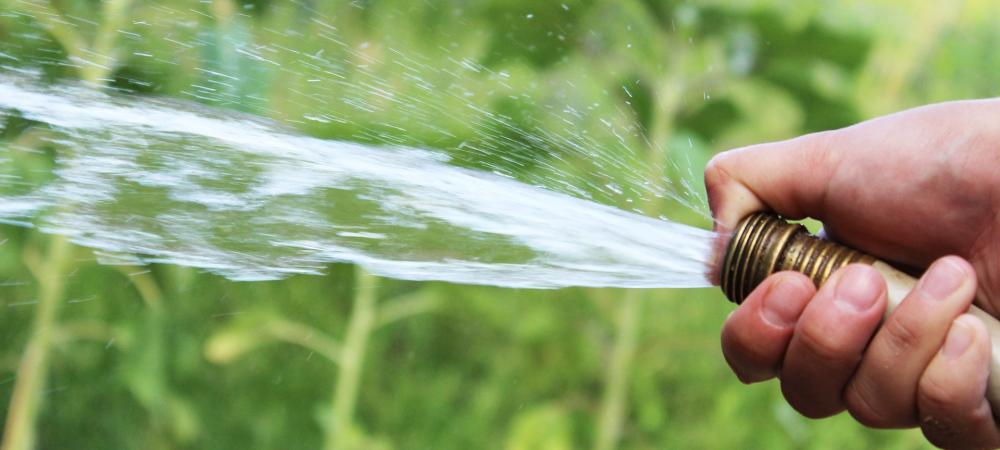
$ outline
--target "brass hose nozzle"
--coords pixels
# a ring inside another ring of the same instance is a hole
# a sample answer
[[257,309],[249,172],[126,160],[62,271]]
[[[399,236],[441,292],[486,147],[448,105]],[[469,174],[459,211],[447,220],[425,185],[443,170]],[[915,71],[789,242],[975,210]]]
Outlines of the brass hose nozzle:
[[[741,304],[759,284],[772,274],[782,271],[796,271],[807,275],[817,287],[822,286],[836,270],[852,263],[862,263],[871,265],[885,277],[887,289],[887,305],[884,317],[889,316],[918,283],[914,278],[873,257],[839,244],[813,236],[801,225],[789,223],[775,215],[767,213],[755,213],[744,219],[738,226],[727,248],[721,268],[720,283],[722,290],[731,301]],[[971,306],[967,312],[982,320],[989,332],[992,348],[990,371],[986,396],[996,417],[1000,416],[1000,321],[976,306]]]
[[838,269],[852,263],[875,263],[876,259],[847,247],[813,236],[801,225],[786,222],[776,215],[765,213],[755,213],[744,219],[737,228],[727,248],[720,278],[722,290],[732,302],[739,304],[769,275],[782,271],[798,271],[808,276],[816,286],[820,286]]

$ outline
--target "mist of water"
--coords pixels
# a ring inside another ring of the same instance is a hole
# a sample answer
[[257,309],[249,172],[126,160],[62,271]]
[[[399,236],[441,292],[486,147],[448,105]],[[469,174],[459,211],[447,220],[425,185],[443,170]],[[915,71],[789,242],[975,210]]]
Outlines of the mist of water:
[[[67,235],[75,243],[92,248],[103,262],[114,264],[168,263],[196,267],[237,280],[275,279],[292,274],[317,273],[329,262],[352,262],[385,277],[529,288],[551,288],[571,286],[706,287],[713,233],[660,219],[655,219],[523,183],[500,175],[448,165],[448,155],[423,149],[366,145],[306,137],[259,118],[180,102],[117,97],[74,86],[39,86],[19,76],[0,75],[0,119],[18,116],[44,125],[40,138],[57,148],[56,167],[39,182],[12,175],[0,177],[0,220]],[[9,162],[34,149],[9,146],[0,150],[0,158]]]

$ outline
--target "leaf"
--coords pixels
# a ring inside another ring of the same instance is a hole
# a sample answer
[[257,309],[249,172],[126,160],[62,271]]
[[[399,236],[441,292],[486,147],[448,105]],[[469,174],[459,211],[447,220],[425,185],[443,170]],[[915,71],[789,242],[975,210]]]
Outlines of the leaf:
[[555,405],[542,405],[526,410],[515,417],[509,432],[507,442],[505,446],[506,450],[568,450],[574,448],[571,432],[571,426],[568,412],[562,407]]
[[204,353],[207,359],[212,362],[218,364],[230,364],[247,353],[252,351],[269,341],[270,339],[245,327],[235,326],[215,334],[206,342]]

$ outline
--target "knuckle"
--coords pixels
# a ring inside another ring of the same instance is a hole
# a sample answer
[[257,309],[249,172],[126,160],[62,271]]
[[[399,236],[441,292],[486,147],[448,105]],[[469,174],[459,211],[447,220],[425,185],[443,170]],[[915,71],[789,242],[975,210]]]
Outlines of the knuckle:
[[976,423],[992,423],[994,419],[993,413],[990,404],[984,399],[979,405],[968,412],[968,419],[967,423],[973,424]]
[[721,167],[726,164],[726,160],[728,160],[732,154],[732,151],[727,151],[716,154],[712,157],[707,164],[707,171],[717,172],[721,171],[725,174],[725,170]]
[[908,315],[898,315],[890,317],[877,335],[884,343],[888,350],[889,355],[895,357],[904,354],[917,345],[922,335],[920,323]]
[[[810,167],[818,167],[827,168],[826,173],[827,178],[825,184],[830,184],[833,176],[837,173],[843,159],[843,152],[833,150],[839,147],[838,141],[841,141],[842,130],[830,130],[810,134],[806,136],[808,140],[807,146],[808,150],[804,156],[807,160]],[[820,206],[826,207],[826,198],[825,194]]]
[[789,382],[783,379],[781,385],[781,391],[787,403],[796,411],[803,416],[812,419],[822,419],[836,414],[842,410],[843,406],[838,404],[830,405],[820,402],[815,401],[812,395],[809,394],[806,388],[793,382]]
[[858,355],[850,355],[843,341],[833,334],[828,332],[820,326],[814,322],[804,322],[798,334],[801,343],[807,351],[812,354],[810,358],[828,367],[837,367],[845,364],[854,362]]
[[707,165],[704,174],[704,181],[709,207],[712,211],[717,213],[721,207],[725,191],[727,186],[733,183],[733,179],[726,168],[731,157],[730,155],[732,151],[718,154],[711,159]]
[[939,414],[954,410],[954,400],[955,396],[950,388],[943,383],[931,377],[925,377],[919,382],[917,396],[918,404],[921,410],[934,414]]
[[741,331],[742,327],[735,319],[728,320],[722,330],[721,342],[723,353],[727,355],[737,355],[747,353],[747,346],[745,342],[746,339]]
[[723,346],[723,356],[732,371],[741,382],[748,383],[747,379],[749,374],[743,369],[744,365],[742,362],[741,356],[738,352],[734,352],[731,347]]
[[777,362],[772,360],[772,356],[768,354],[762,349],[749,343],[746,337],[737,332],[724,332],[722,342],[722,352],[727,363],[742,383],[748,384],[773,378],[773,367]]
[[847,410],[854,419],[863,425],[874,428],[885,428],[892,427],[893,423],[888,419],[883,411],[872,402],[873,397],[870,392],[871,390],[861,386],[866,386],[865,382],[852,382],[845,391],[844,400]]
[[726,360],[729,367],[740,381],[744,383],[749,383],[755,381],[752,372],[749,368],[755,365],[760,356],[755,354],[753,350],[744,342],[739,338],[738,333],[733,332],[727,327],[722,334],[722,355]]
[[771,355],[768,354],[761,349],[753,346],[744,346],[742,355],[756,367],[769,366],[775,361],[771,361]]
[[728,354],[725,358],[731,370],[740,382],[747,385],[756,383],[768,380],[774,377],[774,374],[765,368],[756,368],[752,366],[749,366],[737,360],[733,359]]
[[707,188],[711,191],[712,188],[724,184],[730,177],[725,167],[727,166],[727,162],[730,158],[730,152],[724,152],[716,155],[707,163],[704,175],[704,181]]
[[809,155],[811,162],[819,164],[829,164],[835,162],[839,152],[832,151],[836,140],[842,131],[838,130],[829,130],[812,133],[802,137],[806,139],[806,146],[809,151]]

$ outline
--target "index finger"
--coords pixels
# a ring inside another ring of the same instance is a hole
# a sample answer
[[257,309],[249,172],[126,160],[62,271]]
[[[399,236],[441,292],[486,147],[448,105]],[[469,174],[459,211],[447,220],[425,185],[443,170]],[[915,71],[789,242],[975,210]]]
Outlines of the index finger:
[[837,132],[828,131],[806,135],[786,141],[756,145],[721,153],[711,160],[705,171],[705,183],[710,207],[716,220],[716,230],[722,233],[732,231],[741,219],[754,212],[765,210],[770,210],[790,218],[814,217],[821,219],[829,182],[838,167],[837,151],[830,151]]

